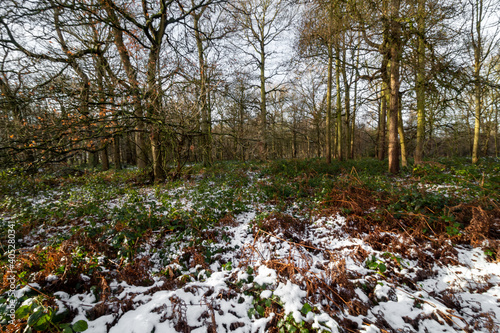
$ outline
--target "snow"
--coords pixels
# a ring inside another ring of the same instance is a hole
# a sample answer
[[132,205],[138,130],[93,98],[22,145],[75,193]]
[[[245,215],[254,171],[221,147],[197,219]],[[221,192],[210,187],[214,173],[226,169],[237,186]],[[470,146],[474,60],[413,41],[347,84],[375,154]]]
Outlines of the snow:
[[281,300],[284,304],[285,316],[291,312],[296,322],[301,322],[302,318],[300,311],[303,305],[303,298],[307,295],[306,291],[300,289],[300,287],[294,284],[287,280],[286,284],[280,283],[274,292],[275,295],[280,297]]
[[274,284],[276,281],[276,277],[277,277],[275,269],[271,269],[266,266],[260,266],[258,269],[258,275],[255,277],[254,282],[260,285],[269,284]]

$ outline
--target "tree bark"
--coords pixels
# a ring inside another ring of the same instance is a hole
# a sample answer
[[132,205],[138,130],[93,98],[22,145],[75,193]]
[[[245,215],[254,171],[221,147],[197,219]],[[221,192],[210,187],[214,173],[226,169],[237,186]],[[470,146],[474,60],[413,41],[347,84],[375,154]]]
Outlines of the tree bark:
[[401,165],[404,167],[407,167],[407,156],[406,143],[403,125],[401,97],[399,93],[398,114],[398,132],[400,140]]
[[343,159],[343,151],[342,128],[342,109],[341,100],[340,77],[340,52],[339,47],[337,44],[336,53],[336,91],[336,111],[337,115],[336,132],[336,154],[337,160],[342,161]]
[[480,73],[482,65],[481,56],[482,58],[482,40],[481,27],[483,12],[483,0],[476,0],[476,11],[475,21],[476,39],[472,41],[474,52],[474,96],[475,110],[474,115],[475,119],[474,128],[474,135],[472,151],[472,163],[475,164],[479,161],[479,151],[480,131],[481,121],[482,105],[481,82],[481,78]]
[[400,169],[398,142],[398,116],[399,98],[400,78],[399,65],[401,50],[401,29],[399,21],[400,0],[391,0],[390,7],[390,32],[389,36],[390,58],[390,107],[389,142],[388,150],[389,160],[389,171],[393,174],[399,173]]
[[200,74],[200,82],[199,87],[200,91],[199,102],[199,107],[201,115],[202,157],[203,164],[206,166],[212,164],[211,155],[212,157],[211,148],[212,144],[211,139],[211,129],[208,100],[207,95],[207,77],[204,50],[202,37],[199,29],[199,21],[207,7],[203,7],[199,13],[192,13],[195,36],[198,54],[198,59]]
[[102,149],[101,151],[101,155],[102,171],[106,171],[109,170],[109,159],[107,149],[107,144],[104,144]]
[[[386,153],[386,129],[387,121],[386,123],[387,117],[387,103],[388,99],[387,96],[388,92],[387,85],[383,80],[382,85],[380,99],[381,99],[380,104],[379,126],[378,139],[378,159],[382,161],[385,159]],[[387,66],[385,70],[387,72]]]
[[345,138],[346,145],[345,143],[346,153],[345,155],[347,159],[351,157],[351,127],[350,123],[351,119],[350,104],[350,85],[348,81],[346,66],[347,59],[346,56],[345,33],[343,38],[344,42],[343,53],[342,74],[344,85],[344,100],[345,106],[344,104],[345,112],[345,130],[346,134]]
[[332,135],[331,131],[332,123],[332,85],[333,77],[332,79],[333,73],[333,45],[330,43],[328,46],[328,57],[327,80],[327,88],[326,109],[327,107],[326,114],[326,161],[329,165],[331,163],[332,153]]
[[113,137],[113,156],[114,168],[117,170],[121,170],[122,168],[121,162],[120,145],[120,138],[119,136],[115,134]]
[[419,0],[418,3],[417,13],[418,17],[417,54],[417,69],[416,88],[417,110],[417,131],[416,146],[414,158],[415,165],[421,163],[423,159],[423,150],[425,135],[425,105],[426,101],[425,90],[425,9],[426,0]]
[[495,104],[495,129],[494,134],[495,156],[496,157],[498,158],[499,153],[498,144],[498,128],[499,124],[498,119],[498,103],[499,95],[500,94],[496,93]]
[[153,169],[154,181],[163,181],[165,176],[162,168],[161,161],[160,132],[160,124],[161,120],[159,119],[160,107],[160,97],[159,90],[160,88],[157,82],[156,71],[157,73],[157,66],[159,58],[159,45],[153,45],[150,51],[148,66],[147,79],[148,92],[146,95],[146,99],[148,114],[148,118],[152,121],[151,128],[151,148]]
[[[267,114],[266,91],[266,86],[265,65],[266,61],[265,56],[265,48],[264,39],[262,35],[260,45],[260,107],[261,111],[260,118],[260,131],[259,154],[261,160],[267,160],[267,151],[268,147],[267,132]],[[264,33],[264,29],[262,29],[262,34]]]

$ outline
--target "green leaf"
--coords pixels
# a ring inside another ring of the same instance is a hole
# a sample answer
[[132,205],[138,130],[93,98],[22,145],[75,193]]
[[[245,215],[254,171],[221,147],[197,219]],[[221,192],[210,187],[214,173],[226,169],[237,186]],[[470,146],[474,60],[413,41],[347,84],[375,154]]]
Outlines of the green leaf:
[[309,330],[306,328],[301,328],[300,331],[300,333],[309,333]]
[[28,326],[32,326],[36,323],[37,323],[39,319],[43,317],[45,314],[43,310],[43,308],[39,307],[38,310],[36,310],[33,314],[32,313],[28,319],[27,324]]
[[60,324],[59,327],[59,328],[63,330],[63,333],[73,333],[73,331],[70,325],[71,324],[65,323],[64,324]]
[[86,321],[84,320],[80,320],[73,324],[72,329],[76,332],[82,332],[88,329],[88,325]]
[[272,305],[272,301],[270,299],[266,299],[265,301],[265,305],[266,307],[270,307]]
[[260,316],[264,317],[265,311],[264,307],[260,306],[262,305],[257,304],[255,307],[256,311],[258,312]]
[[33,326],[34,329],[38,331],[45,331],[48,327],[50,319],[50,315],[48,314],[44,314],[38,321],[37,320]]
[[302,308],[301,311],[304,315],[308,315],[306,314],[309,313],[312,309],[311,305],[310,305],[307,303],[305,303]]
[[20,307],[16,310],[15,314],[18,319],[23,319],[27,317],[30,314],[31,310],[31,305],[25,305]]
[[385,272],[387,268],[385,264],[384,263],[380,263],[379,265],[378,263],[378,268],[381,273],[384,273]]

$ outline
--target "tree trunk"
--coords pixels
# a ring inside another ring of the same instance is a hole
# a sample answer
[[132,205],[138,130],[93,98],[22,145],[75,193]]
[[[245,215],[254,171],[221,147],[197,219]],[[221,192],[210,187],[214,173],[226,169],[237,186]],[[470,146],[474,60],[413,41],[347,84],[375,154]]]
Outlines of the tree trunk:
[[109,159],[107,149],[107,144],[105,144],[104,143],[103,148],[101,151],[101,157],[102,167],[102,171],[106,171],[109,170]]
[[499,153],[498,144],[498,128],[499,124],[498,119],[498,101],[499,95],[497,92],[496,96],[495,109],[495,129],[494,134],[495,134],[494,138],[495,152],[495,157],[499,158],[498,157],[498,151]]
[[[267,160],[267,151],[268,147],[267,132],[267,114],[266,91],[266,87],[265,64],[265,49],[264,38],[261,38],[260,49],[260,107],[261,111],[260,116],[260,125],[259,152],[259,156],[261,160]],[[264,31],[261,32],[264,33]]]
[[118,135],[114,135],[113,138],[113,156],[114,168],[117,170],[121,170],[122,168],[121,164],[120,147],[120,138]]
[[398,118],[399,96],[400,80],[399,65],[401,50],[401,29],[399,21],[400,0],[391,0],[390,7],[390,13],[391,13],[389,45],[390,49],[390,113],[389,136],[389,145],[388,149],[389,161],[389,171],[393,174],[398,174],[400,169],[398,143]]
[[407,167],[407,157],[406,144],[403,125],[402,113],[402,109],[401,96],[399,96],[398,117],[398,131],[400,140],[401,156],[401,164],[403,167]]
[[425,90],[425,16],[425,8],[426,0],[419,0],[417,12],[418,17],[417,54],[417,69],[416,88],[417,110],[417,135],[414,159],[415,164],[421,163],[423,159],[423,150],[425,135],[425,105],[426,101]]
[[[485,125],[484,131],[486,134],[486,136],[483,145],[482,152],[483,156],[487,156],[490,144],[490,139],[492,130],[491,125],[492,121],[488,121],[486,127]],[[493,115],[493,105],[491,108],[491,115]]]
[[351,119],[350,108],[350,85],[348,81],[346,66],[347,59],[346,57],[345,34],[344,35],[343,59],[342,68],[342,74],[344,83],[345,113],[346,124],[345,128],[346,134],[346,158],[349,158],[351,155],[351,127],[350,123]]
[[[354,159],[355,153],[355,138],[356,122],[357,100],[357,93],[358,87],[359,71],[358,73],[360,54],[359,56],[360,50],[360,44],[358,44],[356,50],[356,61],[355,65],[356,75],[354,83],[354,95],[352,115],[352,119],[351,140],[351,152],[350,150],[351,159]],[[357,37],[360,38],[360,36]]]
[[336,98],[337,119],[336,134],[336,145],[337,149],[336,152],[336,156],[339,161],[343,161],[343,151],[342,128],[342,109],[341,100],[340,77],[340,53],[339,46],[337,46],[336,51]]
[[[103,64],[100,57],[94,57],[96,65],[96,69],[97,83],[99,91],[99,105],[100,117],[106,117],[107,110],[106,107],[106,100],[107,98],[104,85],[104,76],[105,74]],[[102,167],[102,171],[106,171],[109,170],[109,161],[107,149],[107,144],[106,139],[102,139],[102,148],[101,153]]]
[[114,10],[107,1],[103,1],[104,6],[110,20],[114,25],[112,29],[114,38],[114,41],[129,82],[131,95],[133,101],[135,121],[135,133],[136,155],[136,164],[139,169],[144,169],[147,165],[147,156],[146,143],[144,137],[145,130],[144,121],[144,113],[140,98],[140,91],[137,79],[137,74],[133,66],[123,38],[123,31],[120,27],[120,22]]
[[480,131],[482,107],[481,81],[480,73],[482,65],[481,56],[482,58],[482,45],[481,22],[483,14],[483,0],[476,0],[476,14],[475,18],[476,40],[473,40],[474,58],[474,96],[475,110],[474,115],[475,119],[474,130],[474,135],[472,151],[472,163],[475,164],[479,161],[479,151]]
[[155,45],[151,48],[150,52],[148,65],[147,78],[148,93],[146,95],[146,100],[149,119],[153,122],[151,126],[151,148],[153,169],[154,181],[163,181],[165,176],[161,164],[160,130],[159,125],[160,103],[160,95],[159,90],[160,88],[157,82],[156,74],[159,57],[159,45]]
[[[354,83],[354,94],[353,107],[351,119],[351,138],[350,149],[351,147],[350,154],[350,158],[354,160],[355,152],[355,145],[356,125],[356,119],[357,99],[357,79]],[[359,57],[359,52],[358,55]]]
[[387,96],[388,92],[387,85],[383,80],[382,85],[381,94],[379,122],[378,143],[378,160],[385,160],[386,150],[386,130],[387,108],[387,100],[388,100]]
[[203,165],[207,166],[211,164],[211,147],[212,145],[210,132],[211,128],[209,112],[209,108],[207,94],[207,77],[203,42],[199,28],[199,21],[204,12],[207,7],[203,7],[199,14],[192,14],[194,22],[194,28],[198,54],[198,59],[200,74],[200,80],[199,89],[200,93],[199,100],[199,105],[201,116],[201,134],[202,140],[201,144]]
[[91,164],[93,168],[96,168],[98,166],[99,162],[99,156],[98,152],[92,152],[91,154],[90,152],[91,160]]
[[329,43],[328,48],[328,60],[327,89],[326,108],[327,106],[326,115],[326,160],[329,165],[331,163],[332,153],[332,135],[331,131],[332,123],[332,90],[333,54],[333,45]]
[[[479,73],[480,69],[479,56],[476,56],[474,78],[475,76],[475,92],[474,96],[475,108],[474,116],[475,120],[474,125],[474,132],[472,152],[472,163],[475,164],[479,161],[479,152],[480,130],[482,105],[481,94],[480,76]],[[475,48],[475,54],[477,52]]]

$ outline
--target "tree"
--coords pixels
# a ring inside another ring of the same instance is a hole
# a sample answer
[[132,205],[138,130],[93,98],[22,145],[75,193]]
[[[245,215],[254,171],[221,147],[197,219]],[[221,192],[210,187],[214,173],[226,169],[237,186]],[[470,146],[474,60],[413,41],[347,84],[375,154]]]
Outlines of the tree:
[[260,107],[259,132],[259,155],[262,160],[267,159],[267,153],[269,140],[268,136],[267,121],[267,95],[270,91],[267,88],[268,81],[276,74],[276,71],[270,72],[268,61],[276,52],[271,50],[271,44],[275,43],[278,39],[290,26],[294,16],[293,7],[288,0],[240,0],[233,3],[234,18],[240,28],[239,35],[246,43],[246,47],[240,46],[237,47],[240,51],[249,56],[252,64],[257,66],[259,73]]
[[483,90],[488,79],[482,75],[483,66],[494,50],[498,45],[500,41],[498,37],[498,30],[500,26],[497,21],[495,25],[496,31],[489,35],[486,31],[486,20],[494,13],[498,13],[499,5],[497,1],[479,0],[470,0],[469,3],[471,11],[470,32],[470,42],[473,52],[473,63],[474,107],[474,139],[472,149],[472,163],[476,164],[479,160],[480,138],[481,120],[484,107],[483,104]]
[[[388,116],[389,123],[388,136],[388,145],[389,171],[394,174],[398,173],[400,168],[398,138],[399,91],[400,87],[400,63],[403,50],[403,44],[401,22],[401,0],[382,0],[380,11],[379,13],[374,12],[372,8],[368,8],[355,2],[352,11],[356,17],[365,42],[370,46],[376,49],[382,56],[382,65],[380,69],[382,80],[387,85],[389,101]],[[381,27],[382,35],[382,43],[377,43],[369,38],[367,30],[367,25],[370,20],[375,22]],[[387,97],[384,85],[382,91],[382,95]],[[379,138],[382,138],[380,131]]]
[[417,63],[416,86],[417,112],[418,119],[417,120],[417,131],[416,146],[414,158],[415,165],[422,162],[425,131],[425,55],[425,34],[426,8],[425,10],[426,0],[418,0],[417,17]]
[[303,57],[314,57],[321,55],[326,57],[327,65],[326,110],[326,157],[327,163],[331,163],[332,151],[332,101],[333,79],[333,63],[336,59],[337,107],[337,128],[336,137],[338,157],[341,157],[341,107],[340,84],[340,42],[342,29],[340,5],[339,1],[333,0],[328,1],[314,1],[310,3],[305,12],[304,17],[299,34],[299,51]]

